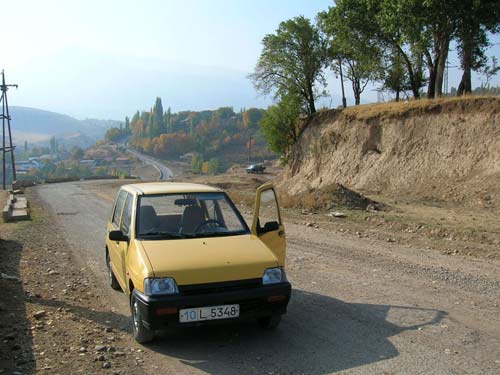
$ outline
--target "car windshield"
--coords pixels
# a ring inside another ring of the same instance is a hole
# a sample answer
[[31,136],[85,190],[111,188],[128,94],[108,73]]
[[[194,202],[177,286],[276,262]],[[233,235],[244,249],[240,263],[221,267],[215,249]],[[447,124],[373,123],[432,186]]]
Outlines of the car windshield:
[[221,192],[203,193],[165,194],[146,195],[139,197],[136,222],[138,238],[147,239],[171,239],[205,237],[236,235],[249,233],[248,227],[239,213],[227,195]]

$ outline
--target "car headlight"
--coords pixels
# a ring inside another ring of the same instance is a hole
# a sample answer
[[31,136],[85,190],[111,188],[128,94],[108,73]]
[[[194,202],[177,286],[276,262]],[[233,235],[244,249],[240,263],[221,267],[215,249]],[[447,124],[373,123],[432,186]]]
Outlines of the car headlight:
[[271,268],[265,270],[262,280],[264,285],[278,283],[286,281],[286,276],[284,270],[280,268]]
[[144,282],[144,286],[145,294],[149,296],[162,295],[167,295],[178,294],[179,292],[176,282],[173,278],[147,278]]

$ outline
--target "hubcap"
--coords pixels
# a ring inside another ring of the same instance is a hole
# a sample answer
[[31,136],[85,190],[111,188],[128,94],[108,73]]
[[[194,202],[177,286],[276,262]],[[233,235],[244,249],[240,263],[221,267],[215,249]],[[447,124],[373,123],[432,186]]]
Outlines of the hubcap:
[[135,301],[134,300],[133,307],[133,320],[136,331],[138,328],[139,323],[138,318],[138,303]]
[[112,272],[110,264],[109,255],[108,253],[106,257],[106,263],[108,272],[108,276],[111,280],[112,276]]

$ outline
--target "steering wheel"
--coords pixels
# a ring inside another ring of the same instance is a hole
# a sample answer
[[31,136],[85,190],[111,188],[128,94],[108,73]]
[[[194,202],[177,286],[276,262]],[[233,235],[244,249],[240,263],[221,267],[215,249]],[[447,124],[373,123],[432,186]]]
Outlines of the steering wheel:
[[194,233],[198,233],[204,227],[210,224],[218,224],[216,225],[222,228],[227,228],[223,223],[217,220],[213,219],[209,219],[209,220],[204,221],[199,224],[194,231]]

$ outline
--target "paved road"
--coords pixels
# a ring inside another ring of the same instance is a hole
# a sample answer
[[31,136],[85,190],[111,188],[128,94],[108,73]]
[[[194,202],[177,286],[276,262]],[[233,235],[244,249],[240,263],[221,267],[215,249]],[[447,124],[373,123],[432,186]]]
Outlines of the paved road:
[[[150,359],[159,370],[155,373],[262,374],[326,374],[338,372],[352,374],[500,374],[500,317],[498,303],[500,287],[494,265],[477,262],[462,270],[459,262],[446,264],[443,256],[421,250],[378,243],[296,225],[288,225],[288,274],[294,289],[288,313],[277,332],[264,332],[251,322],[228,326],[216,326],[176,331],[145,347]],[[107,289],[103,256],[105,224],[111,204],[101,193],[114,182],[88,181],[40,186],[34,191],[56,215],[58,230],[64,231],[72,251],[92,268],[110,301],[122,315],[128,315],[126,296]]]
[[166,166],[160,162],[146,155],[140,153],[136,151],[129,148],[126,148],[127,152],[131,153],[132,154],[139,159],[147,164],[152,165],[158,172],[160,181],[161,180],[166,180],[170,179],[174,177],[173,172]]

